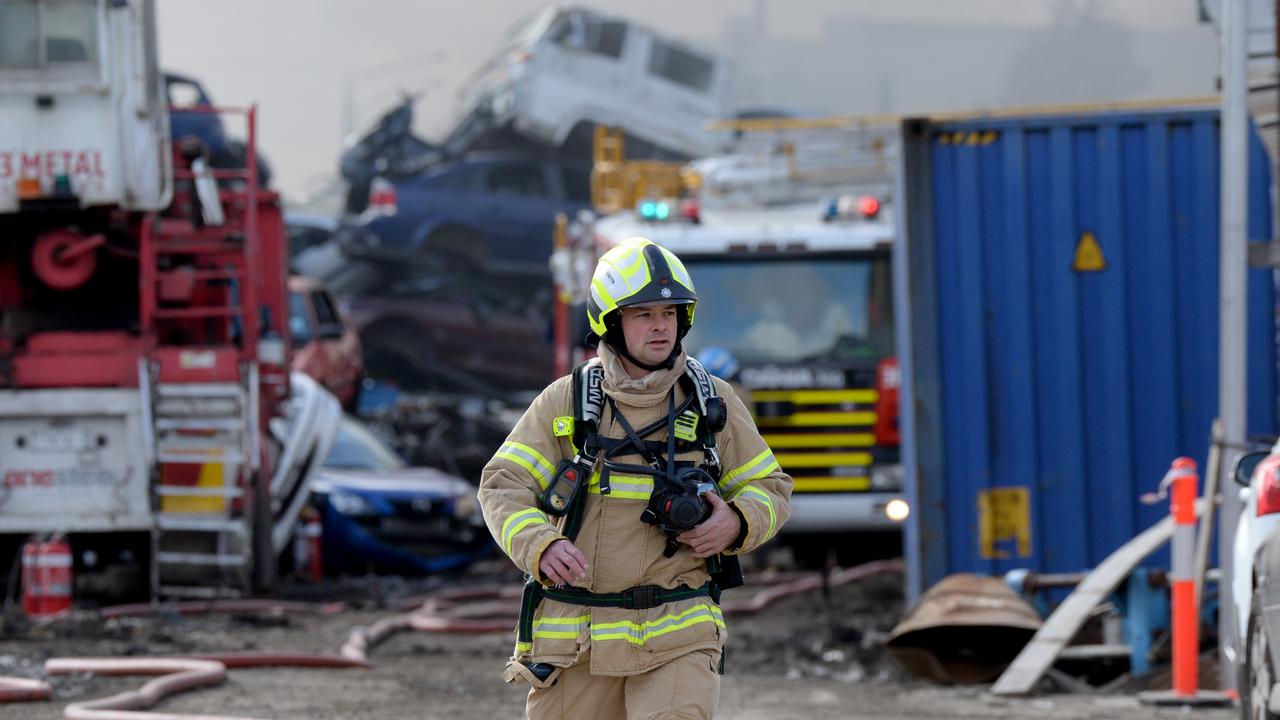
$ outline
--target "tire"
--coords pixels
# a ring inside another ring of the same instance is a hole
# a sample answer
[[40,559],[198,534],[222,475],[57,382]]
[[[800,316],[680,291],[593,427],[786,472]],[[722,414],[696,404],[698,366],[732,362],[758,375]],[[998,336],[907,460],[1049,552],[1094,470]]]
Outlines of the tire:
[[1269,712],[1268,707],[1272,687],[1277,680],[1269,655],[1269,644],[1260,610],[1262,603],[1261,595],[1255,591],[1252,599],[1246,639],[1245,653],[1239,670],[1239,688],[1241,717],[1245,720],[1275,720],[1277,716]]

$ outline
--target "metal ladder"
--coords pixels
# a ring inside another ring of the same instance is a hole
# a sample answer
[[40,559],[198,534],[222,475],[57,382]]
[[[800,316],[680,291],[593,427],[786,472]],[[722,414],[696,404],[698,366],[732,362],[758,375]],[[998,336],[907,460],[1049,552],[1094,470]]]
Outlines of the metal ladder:
[[[253,558],[251,498],[246,497],[247,480],[257,471],[257,435],[253,432],[258,381],[256,364],[249,363],[239,383],[154,383],[154,366],[144,359],[140,365],[140,388],[143,400],[143,422],[152,429],[146,432],[148,461],[154,477],[151,581],[153,597],[240,597],[251,588]],[[195,485],[166,483],[161,475],[161,463],[167,469],[200,467],[200,473],[221,471],[222,477],[213,483],[199,482]]]

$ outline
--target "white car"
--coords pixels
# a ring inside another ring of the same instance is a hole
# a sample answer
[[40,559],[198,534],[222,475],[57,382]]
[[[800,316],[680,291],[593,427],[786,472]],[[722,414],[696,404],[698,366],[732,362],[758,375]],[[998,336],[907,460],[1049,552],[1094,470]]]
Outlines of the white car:
[[[1243,718],[1275,718],[1266,708],[1271,704],[1272,688],[1276,681],[1277,654],[1280,650],[1266,628],[1278,620],[1276,603],[1264,601],[1280,592],[1280,576],[1271,578],[1267,569],[1280,557],[1280,479],[1280,441],[1270,449],[1251,450],[1240,455],[1235,462],[1233,477],[1244,488],[1240,491],[1244,506],[1237,524],[1233,545],[1233,566],[1232,595],[1236,623],[1235,658]],[[1255,598],[1263,598],[1265,607],[1254,607]]]
[[487,138],[509,130],[555,147],[567,146],[590,157],[595,123],[622,128],[628,137],[628,155],[635,157],[704,157],[721,151],[729,140],[727,132],[708,130],[705,122],[733,116],[730,61],[628,21],[579,7],[552,7],[513,27],[492,59],[465,86],[458,126],[444,144],[446,155],[466,152]]

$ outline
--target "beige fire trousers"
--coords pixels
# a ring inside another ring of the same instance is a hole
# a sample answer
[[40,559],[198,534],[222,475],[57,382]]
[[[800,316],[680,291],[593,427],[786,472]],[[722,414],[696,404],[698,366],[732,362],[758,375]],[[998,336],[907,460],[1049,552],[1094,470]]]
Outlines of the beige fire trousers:
[[560,671],[552,687],[532,688],[527,698],[527,719],[532,720],[712,720],[718,702],[720,677],[717,671],[719,652],[704,650],[690,653],[642,674],[622,677],[590,675],[589,652],[575,665]]

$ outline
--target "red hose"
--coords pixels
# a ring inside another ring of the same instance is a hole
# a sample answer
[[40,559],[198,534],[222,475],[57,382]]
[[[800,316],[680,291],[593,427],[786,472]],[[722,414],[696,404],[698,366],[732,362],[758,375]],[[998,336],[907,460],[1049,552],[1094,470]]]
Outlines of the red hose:
[[[429,632],[472,633],[509,632],[519,612],[520,587],[490,585],[449,589],[410,601],[401,601],[397,606],[419,603],[414,612],[384,618],[368,628],[355,628],[341,651],[342,657],[366,662],[368,652],[391,634],[406,629]],[[725,614],[749,614],[758,612],[770,604],[783,598],[816,590],[824,585],[821,573],[783,573],[768,580],[769,587],[742,601],[721,603]],[[853,568],[834,570],[827,578],[828,585],[833,587],[855,581],[878,573],[903,570],[903,562],[899,559],[870,562]]]
[[51,695],[51,686],[39,680],[11,677],[0,677],[0,703],[39,701],[49,699]]
[[368,662],[330,654],[305,654],[259,652],[261,653],[219,653],[184,655],[180,657],[218,662],[230,669],[273,667],[320,668],[346,669],[351,668],[368,669],[372,667]]
[[414,613],[409,616],[410,620],[409,624],[412,629],[420,631],[480,634],[496,632],[509,632],[512,628],[512,616],[506,616],[501,619],[491,619],[487,620],[450,618],[431,614]]
[[126,691],[110,697],[69,704],[64,711],[64,717],[70,720],[253,720],[248,718],[225,716],[200,716],[130,712],[150,708],[168,696],[191,689],[221,684],[225,679],[226,667],[215,661],[173,658],[56,658],[46,661],[46,670],[52,674],[87,672],[105,675],[159,675],[163,676],[145,683],[139,690]]
[[140,616],[172,611],[182,615],[214,613],[309,613],[327,616],[338,613],[346,609],[346,604],[341,602],[327,603],[312,603],[263,599],[226,599],[228,600],[188,601],[155,605],[148,603],[138,603],[119,605],[103,608],[97,612],[101,618],[106,619],[129,616]]
[[46,662],[46,670],[52,674],[90,672],[102,675],[145,675],[160,674],[164,677],[146,683],[140,690],[130,691],[106,698],[68,705],[65,718],[87,720],[252,720],[225,716],[199,716],[136,712],[154,705],[166,696],[191,689],[219,684],[224,681],[227,668],[283,667],[368,668],[368,663],[360,660],[330,655],[312,655],[281,653],[225,653],[177,657],[130,658],[70,658],[52,659]]
[[[724,614],[753,614],[763,609],[768,605],[783,598],[816,590],[822,587],[822,576],[817,573],[811,573],[792,580],[779,584],[757,593],[749,598],[736,601],[723,602],[721,606]],[[869,562],[852,568],[834,570],[829,576],[828,584],[832,587],[844,584],[883,572],[902,571],[904,563],[899,559]]]
[[393,633],[410,626],[409,614],[385,617],[367,628],[358,627],[352,630],[346,644],[341,648],[340,653],[345,658],[361,661],[367,661],[367,653],[387,636]]
[[392,608],[398,610],[412,610],[420,607],[427,603],[434,602],[449,605],[465,600],[499,598],[513,598],[518,600],[521,596],[523,585],[492,585],[468,586],[438,590],[428,595],[405,598],[390,603]]

